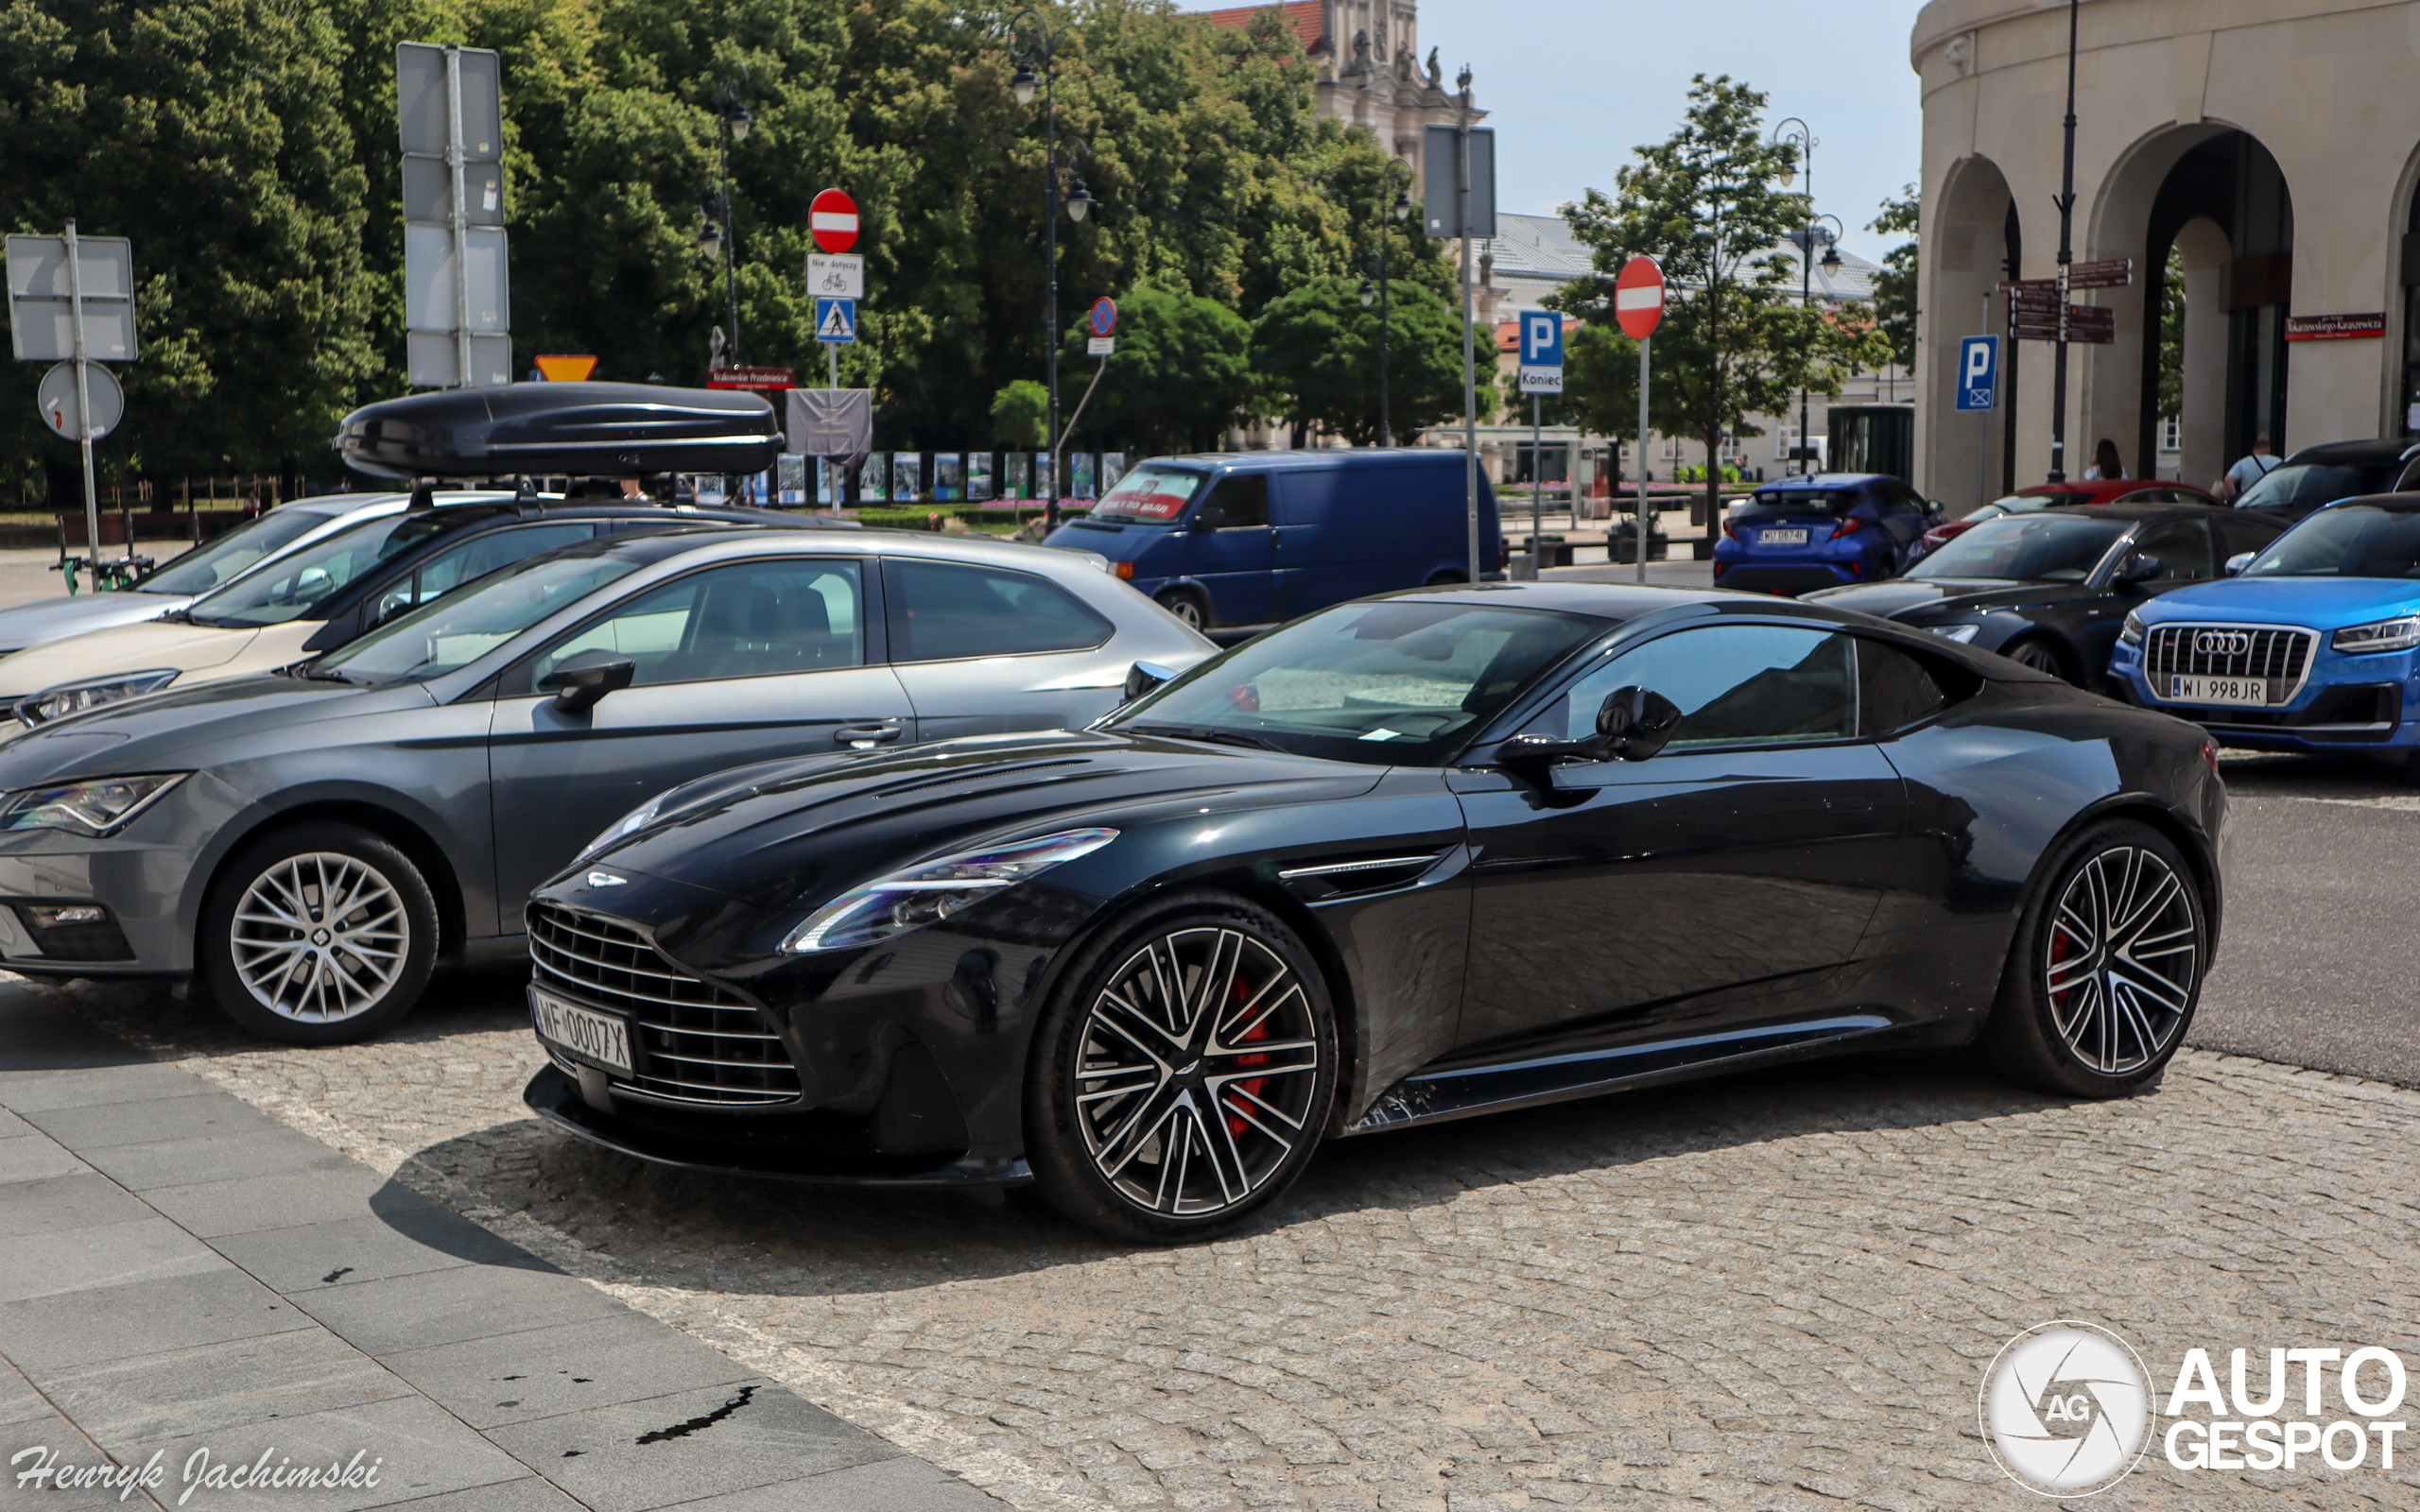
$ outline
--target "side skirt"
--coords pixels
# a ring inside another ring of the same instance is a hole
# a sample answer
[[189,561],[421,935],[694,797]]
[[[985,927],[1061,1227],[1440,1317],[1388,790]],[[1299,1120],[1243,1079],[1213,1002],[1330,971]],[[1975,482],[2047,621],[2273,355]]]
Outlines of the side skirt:
[[1759,1060],[1789,1058],[1792,1053],[1903,1026],[1880,1014],[1851,1014],[1644,1044],[1416,1073],[1398,1081],[1343,1133],[1350,1136],[1537,1106],[1689,1077],[1713,1070],[1738,1070]]

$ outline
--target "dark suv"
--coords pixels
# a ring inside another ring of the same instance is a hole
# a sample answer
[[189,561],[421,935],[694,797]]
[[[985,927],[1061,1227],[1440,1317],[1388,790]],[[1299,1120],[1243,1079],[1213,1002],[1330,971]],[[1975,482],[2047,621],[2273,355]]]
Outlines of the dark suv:
[[2338,441],[2299,449],[2234,501],[2236,507],[2261,509],[2293,522],[2337,500],[2408,490],[2420,484],[2420,446],[2409,439],[2382,439]]

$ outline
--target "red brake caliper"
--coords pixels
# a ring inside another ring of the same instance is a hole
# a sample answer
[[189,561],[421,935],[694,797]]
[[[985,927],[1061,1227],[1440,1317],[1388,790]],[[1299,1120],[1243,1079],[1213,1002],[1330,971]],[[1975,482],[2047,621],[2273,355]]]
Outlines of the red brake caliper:
[[[1229,1111],[1227,1121],[1231,1137],[1241,1138],[1249,1125],[1239,1112],[1248,1106],[1239,1093],[1257,1097],[1269,1078],[1254,1077],[1231,1085],[1228,1099]],[[1245,1043],[1268,1039],[1268,1021],[1265,1017],[1242,1037]],[[1236,1063],[1240,1066],[1268,1065],[1273,1057],[1265,1054],[1238,1057]],[[1236,980],[1234,991],[1237,1005],[1250,1002],[1250,992],[1246,983]]]
[[[2065,931],[2058,928],[2054,922],[2050,959],[2053,968],[2063,964],[2070,953],[2069,937]],[[2065,1007],[2060,1001],[2068,994],[2065,991],[2053,994],[2053,1003]]]

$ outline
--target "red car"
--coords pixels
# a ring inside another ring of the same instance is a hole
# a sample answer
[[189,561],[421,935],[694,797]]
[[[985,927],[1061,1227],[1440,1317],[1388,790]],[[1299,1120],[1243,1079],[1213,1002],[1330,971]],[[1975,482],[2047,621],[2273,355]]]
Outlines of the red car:
[[2116,479],[2047,483],[2029,487],[1982,506],[1964,516],[1934,526],[1922,537],[1919,555],[1927,554],[1976,524],[2008,514],[2030,512],[2051,507],[2119,503],[2146,505],[2160,504],[2193,504],[2216,507],[2220,502],[2204,491],[2190,486],[2152,479]]

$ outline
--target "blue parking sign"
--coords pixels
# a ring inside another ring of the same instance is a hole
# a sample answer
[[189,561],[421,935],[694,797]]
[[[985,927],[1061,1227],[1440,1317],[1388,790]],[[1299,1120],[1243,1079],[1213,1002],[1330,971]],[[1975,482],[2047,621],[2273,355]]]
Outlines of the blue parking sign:
[[1564,366],[1564,318],[1558,312],[1526,311],[1520,314],[1520,340],[1519,366],[1532,368],[1560,368]]
[[1964,337],[1961,343],[1955,409],[1962,412],[1993,410],[1996,404],[1996,376],[1999,358],[1999,337],[1993,335]]
[[849,298],[817,297],[815,302],[816,338],[820,343],[847,344],[856,342],[856,301]]

